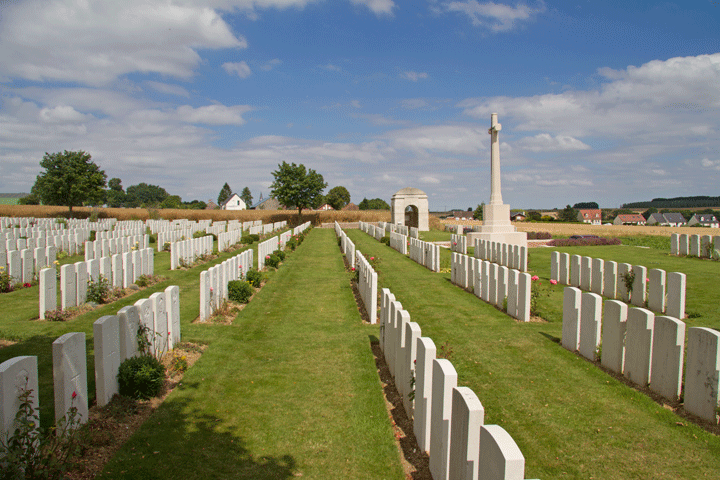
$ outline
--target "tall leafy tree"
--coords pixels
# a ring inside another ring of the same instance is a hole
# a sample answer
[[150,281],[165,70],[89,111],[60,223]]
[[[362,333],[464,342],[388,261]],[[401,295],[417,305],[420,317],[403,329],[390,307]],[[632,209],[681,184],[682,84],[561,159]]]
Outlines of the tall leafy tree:
[[247,186],[245,187],[244,187],[240,195],[241,198],[245,203],[248,209],[249,208],[253,205],[252,204],[253,197],[250,190]]
[[73,207],[85,204],[97,204],[102,202],[105,196],[106,174],[91,159],[91,155],[83,151],[66,151],[51,154],[46,152],[39,165],[45,170],[37,176],[32,192],[46,205],[64,205],[69,207],[69,211],[72,212]]
[[558,220],[562,222],[574,222],[578,221],[578,211],[569,205],[567,205],[563,210],[559,212]]
[[143,182],[139,184],[128,187],[126,195],[126,206],[133,208],[136,208],[142,206],[157,206],[169,196],[168,192],[162,187],[155,185],[150,185]]
[[483,201],[481,204],[477,206],[473,213],[473,218],[476,220],[483,220],[483,211],[485,204]]
[[126,195],[121,183],[121,179],[117,178],[111,178],[108,182],[108,189],[106,192],[106,204],[110,207],[116,208],[124,205],[126,199]]
[[225,183],[222,188],[219,194],[218,199],[218,205],[221,205],[220,206],[228,200],[231,196],[233,192],[228,183]]
[[348,190],[343,186],[336,186],[331,189],[325,196],[325,203],[327,203],[331,206],[336,210],[340,210],[350,203],[351,196]]
[[367,198],[363,198],[363,199],[358,206],[359,210],[390,210],[390,205],[385,201],[379,198],[372,199],[368,200]]
[[299,217],[302,217],[302,210],[312,207],[322,195],[322,191],[326,188],[327,184],[324,180],[322,175],[316,172],[312,169],[307,169],[303,164],[297,165],[294,163],[290,164],[284,162],[278,165],[278,170],[271,172],[274,178],[274,182],[271,186],[271,195],[275,198],[282,204],[290,208],[294,207],[298,209]]

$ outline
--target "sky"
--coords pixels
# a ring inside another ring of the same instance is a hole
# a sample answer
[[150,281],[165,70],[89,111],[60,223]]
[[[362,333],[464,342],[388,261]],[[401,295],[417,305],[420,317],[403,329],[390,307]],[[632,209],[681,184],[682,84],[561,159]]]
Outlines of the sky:
[[431,211],[474,208],[490,199],[490,113],[498,113],[503,200],[513,208],[544,209],[594,201],[604,208],[660,197],[719,195],[720,165],[720,0],[649,2],[530,0],[526,2],[459,0],[0,0],[0,192],[29,192],[41,169],[39,163],[46,152],[84,150],[110,178],[121,178],[124,188],[143,182],[160,186],[185,200],[216,201],[224,182],[238,193],[248,186],[255,200],[268,196],[274,172],[282,162],[301,164],[322,174],[329,188],[346,186],[354,203],[373,197],[388,201],[400,188],[415,187],[427,193]]

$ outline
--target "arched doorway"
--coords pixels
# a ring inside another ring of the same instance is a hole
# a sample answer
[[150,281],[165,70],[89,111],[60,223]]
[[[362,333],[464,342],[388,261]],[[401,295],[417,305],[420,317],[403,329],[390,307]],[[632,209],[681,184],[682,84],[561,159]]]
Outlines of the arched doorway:
[[414,205],[408,205],[405,210],[405,226],[418,228],[419,224],[419,217],[418,208]]

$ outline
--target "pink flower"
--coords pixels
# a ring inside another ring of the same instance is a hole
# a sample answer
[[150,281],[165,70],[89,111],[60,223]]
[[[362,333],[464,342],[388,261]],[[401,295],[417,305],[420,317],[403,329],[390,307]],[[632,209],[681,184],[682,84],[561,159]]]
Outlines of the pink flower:
[[268,255],[266,255],[265,259],[270,259],[270,256]]
[[355,271],[355,267],[352,267],[352,271]]
[[533,281],[535,281],[539,280],[539,276],[535,275],[531,277],[532,282]]
[[242,266],[243,265],[239,265],[238,269],[239,267],[241,270]]
[[72,399],[75,399],[77,396],[77,394],[75,390],[72,394]]
[[557,284],[557,280],[551,279],[550,282],[552,285],[556,285]]
[[370,257],[370,260],[373,261],[376,259],[374,257]]
[[211,292],[213,292],[213,288],[211,286],[210,291]]
[[648,278],[646,278],[646,283],[649,283],[650,281],[650,279]]

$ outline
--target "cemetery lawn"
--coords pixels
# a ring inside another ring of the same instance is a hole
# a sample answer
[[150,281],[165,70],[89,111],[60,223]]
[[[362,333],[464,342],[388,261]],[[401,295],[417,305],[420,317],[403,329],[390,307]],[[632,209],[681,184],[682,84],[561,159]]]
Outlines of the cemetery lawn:
[[[485,408],[485,424],[500,424],[516,441],[526,460],[525,478],[603,478],[697,479],[717,477],[720,470],[720,438],[691,423],[605,373],[593,364],[559,346],[562,327],[562,296],[554,294],[544,298],[543,309],[551,313],[551,322],[520,323],[449,282],[449,273],[433,273],[361,231],[347,229],[348,234],[362,254],[379,258],[381,287],[387,287],[420,326],[424,337],[431,337],[438,349],[446,351],[458,374],[458,385],[471,387]],[[693,280],[697,268],[718,268],[713,262],[706,267],[698,260],[665,258],[651,250],[632,247],[582,247],[582,254],[676,271],[688,273],[688,309],[715,308],[718,296],[715,290],[702,293],[709,280]],[[531,249],[531,268],[548,282],[550,249]],[[677,268],[668,267],[678,260]]]
[[[183,340],[208,342],[207,350],[160,407],[111,460],[99,478],[227,478],[272,479],[302,476],[309,478],[404,478],[375,366],[370,343],[378,328],[362,324],[333,230],[314,230],[273,276],[248,306],[240,312],[233,325],[192,324],[186,329],[188,312],[183,312]],[[197,300],[191,308],[197,317]]]

